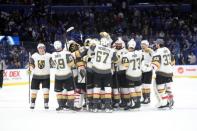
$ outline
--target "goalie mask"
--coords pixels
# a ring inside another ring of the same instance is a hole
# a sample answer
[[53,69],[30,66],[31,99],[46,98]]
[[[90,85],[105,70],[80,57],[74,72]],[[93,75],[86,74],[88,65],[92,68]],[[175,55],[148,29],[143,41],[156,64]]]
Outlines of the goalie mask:
[[72,40],[68,42],[68,49],[70,52],[74,52],[79,49],[80,45],[74,41]]

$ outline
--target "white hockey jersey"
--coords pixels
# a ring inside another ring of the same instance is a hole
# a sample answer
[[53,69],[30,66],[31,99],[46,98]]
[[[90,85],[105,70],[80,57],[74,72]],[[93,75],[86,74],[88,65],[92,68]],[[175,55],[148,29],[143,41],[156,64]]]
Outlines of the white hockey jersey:
[[172,61],[172,57],[171,53],[169,49],[165,47],[163,47],[158,49],[157,49],[154,54],[153,57],[153,61],[152,63],[156,65],[158,68],[159,69],[155,72],[158,73],[158,72],[161,73],[161,75],[168,76],[172,76],[173,72],[173,66],[171,65]]
[[95,72],[103,74],[111,73],[112,63],[113,61],[117,61],[118,59],[116,52],[112,49],[111,48],[100,45],[96,45],[98,46],[95,46],[93,50],[95,54],[92,60],[92,67]]
[[52,53],[52,60],[54,61],[55,65],[55,76],[61,76],[59,77],[64,76],[71,76],[72,74],[71,69],[72,68],[68,66],[68,63],[72,62],[73,60],[72,54],[70,52],[63,50],[65,51],[56,52]]
[[34,67],[33,71],[33,75],[40,76],[50,75],[51,58],[51,54],[47,53],[43,54],[45,55],[40,55],[40,54],[36,52],[36,53],[33,54],[30,59],[30,65],[31,63]]
[[[127,54],[128,52],[129,51],[125,48],[124,48],[120,50],[116,50],[117,54],[117,56],[118,56],[120,60],[122,60],[123,55]],[[126,70],[127,68],[124,66],[122,61],[120,61],[116,64],[117,68],[117,72],[118,71]]]
[[91,60],[87,62],[87,66],[90,70],[92,67],[92,66],[94,59],[94,54],[95,54],[92,50],[88,50],[87,54],[89,58],[90,56]]
[[142,73],[141,68],[142,52],[143,51],[139,51],[135,50],[137,51],[129,52],[123,56],[122,60],[124,64],[126,64],[128,67],[127,71],[126,69],[126,74],[127,78],[128,78],[135,81],[140,80],[141,78]]
[[151,48],[149,51],[149,52],[142,51],[142,58],[143,56],[142,63],[142,67],[141,65],[142,69],[142,72],[148,72],[152,70],[152,65],[151,67],[152,59],[154,52]]

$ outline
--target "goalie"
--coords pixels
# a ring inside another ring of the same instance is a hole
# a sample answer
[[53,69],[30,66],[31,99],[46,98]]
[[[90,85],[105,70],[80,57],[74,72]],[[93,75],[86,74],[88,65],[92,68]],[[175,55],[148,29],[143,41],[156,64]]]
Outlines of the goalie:
[[171,89],[172,85],[173,69],[172,65],[174,65],[174,59],[170,51],[167,47],[164,47],[164,40],[162,39],[158,39],[155,41],[157,50],[153,56],[153,62],[152,62],[154,70],[156,71],[156,90],[158,94],[159,101],[159,105],[158,108],[172,107],[174,103],[173,99],[173,95]]

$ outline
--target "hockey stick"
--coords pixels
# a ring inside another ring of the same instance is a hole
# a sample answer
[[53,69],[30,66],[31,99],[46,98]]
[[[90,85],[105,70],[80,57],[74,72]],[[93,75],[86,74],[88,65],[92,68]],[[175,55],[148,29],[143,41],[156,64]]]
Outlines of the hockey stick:
[[69,50],[68,47],[67,43],[68,45],[67,33],[73,30],[74,29],[73,25],[72,27],[69,27],[66,31],[65,37],[66,43],[65,42],[67,51]]
[[30,72],[30,59],[31,55],[29,51],[29,56],[28,69],[28,87],[29,85],[28,94],[28,100],[30,104],[30,87],[31,89],[30,84],[30,76],[31,78],[30,74],[31,70]]
[[88,98],[87,94],[88,96],[87,92],[88,91],[87,84],[87,70],[85,70],[85,89],[86,91],[84,92],[84,96],[86,107],[87,112],[89,109],[89,105],[90,101],[89,103]]
[[[68,33],[74,29],[74,27],[72,26],[70,27],[66,30],[65,37],[65,39],[66,43],[65,43],[67,51],[69,51],[68,44],[67,33]],[[74,87],[74,91],[76,89],[76,85],[74,75],[72,68],[71,70],[72,78]],[[75,59],[74,62],[75,64]]]
[[117,74],[118,76],[117,72],[118,73],[116,64],[114,64],[114,70],[116,82],[116,87],[118,87],[119,94],[120,92],[120,88],[118,82],[118,78]]
[[[153,87],[154,93],[158,102],[158,104],[160,104],[162,100],[161,96],[160,96],[158,91],[156,82],[156,78],[154,78],[153,81]],[[156,106],[158,106],[157,104]]]

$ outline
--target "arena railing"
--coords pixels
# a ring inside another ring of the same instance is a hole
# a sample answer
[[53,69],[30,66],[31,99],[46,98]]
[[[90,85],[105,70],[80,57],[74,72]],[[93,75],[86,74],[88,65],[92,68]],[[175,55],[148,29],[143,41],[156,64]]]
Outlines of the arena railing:
[[[71,6],[60,5],[52,6],[48,5],[44,7],[49,9],[48,10],[55,12],[62,12],[66,11],[70,12],[83,10],[87,10],[94,9],[96,11],[109,11],[113,9],[113,6],[98,5],[92,6],[83,6],[85,5]],[[188,12],[192,10],[192,5],[190,4],[139,4],[137,5],[130,5],[128,9],[130,10],[137,9],[144,10],[148,8],[148,9],[163,8],[170,7],[175,7],[179,10],[181,11]],[[36,6],[30,5],[9,5],[4,4],[0,5],[0,11],[9,11],[20,10],[18,11],[24,10],[22,11],[26,10],[26,11],[34,9]]]

